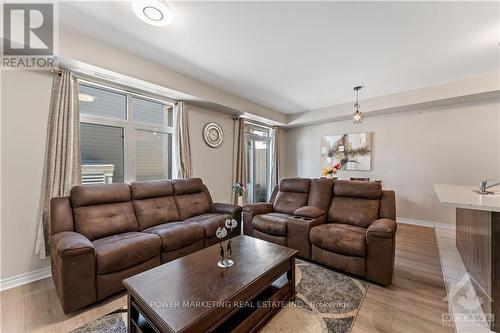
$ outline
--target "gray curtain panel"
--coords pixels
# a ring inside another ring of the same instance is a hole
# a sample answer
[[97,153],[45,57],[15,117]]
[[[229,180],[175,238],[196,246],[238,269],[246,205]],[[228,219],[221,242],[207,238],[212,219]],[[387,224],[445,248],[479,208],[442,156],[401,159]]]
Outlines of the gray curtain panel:
[[175,127],[177,159],[177,178],[192,178],[192,169],[191,154],[189,134],[188,119],[187,111],[183,102],[180,102],[175,105],[176,111],[176,118]]
[[80,115],[78,95],[78,81],[70,71],[63,69],[61,73],[54,73],[51,102],[47,130],[47,136],[41,200],[41,218],[39,222],[35,253],[42,258],[46,257],[49,252],[50,228],[50,199],[54,197],[67,196],[73,186],[80,184],[81,178],[80,145]]
[[279,183],[279,179],[281,178],[280,171],[280,129],[277,127],[273,127],[271,133],[271,183],[269,196],[270,196],[275,186]]
[[[247,184],[246,155],[245,127],[244,118],[239,118],[235,119],[234,138],[234,153],[233,176],[233,183],[242,183],[246,188]],[[247,193],[248,192],[244,191],[240,202],[238,201],[238,197],[235,192],[232,192],[232,198],[233,204],[238,204],[243,205],[247,204]]]

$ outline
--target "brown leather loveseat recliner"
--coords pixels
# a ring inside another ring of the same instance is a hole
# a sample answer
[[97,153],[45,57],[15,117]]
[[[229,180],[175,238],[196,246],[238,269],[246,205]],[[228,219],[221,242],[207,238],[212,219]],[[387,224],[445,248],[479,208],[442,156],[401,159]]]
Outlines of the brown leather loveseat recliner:
[[[342,271],[365,278],[370,281],[387,286],[391,284],[394,268],[396,223],[395,195],[393,191],[382,190],[381,184],[376,182],[350,181],[323,179],[290,178],[281,180],[270,203],[260,203],[244,206],[243,213],[244,233],[262,239],[299,250],[299,256]],[[285,215],[282,207],[288,208]],[[294,194],[290,195],[292,189]]]
[[[213,203],[207,188],[199,178],[181,180],[138,182],[130,184],[118,184],[77,186],[72,189],[69,197],[55,198],[51,200],[51,250],[52,276],[65,313],[72,312],[109,296],[123,289],[121,280],[216,243],[215,231],[229,218],[235,218],[240,226],[241,207],[235,205]],[[229,237],[233,237],[239,234],[239,228],[235,228]]]
[[307,205],[311,179],[285,179],[280,184],[279,191],[273,194],[275,198],[272,203],[259,203],[246,206],[243,213],[244,222],[244,234],[252,236],[281,245],[287,246],[287,221],[294,215],[296,210]]

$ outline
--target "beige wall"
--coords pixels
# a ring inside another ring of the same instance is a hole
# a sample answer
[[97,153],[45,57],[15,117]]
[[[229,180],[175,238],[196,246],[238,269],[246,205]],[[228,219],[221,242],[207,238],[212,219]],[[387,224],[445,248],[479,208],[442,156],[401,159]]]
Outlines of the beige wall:
[[[193,176],[202,178],[204,182],[210,190],[214,202],[222,202],[227,203],[231,202],[232,178],[233,156],[233,143],[234,123],[230,115],[223,113],[197,107],[190,105],[186,105],[188,113],[192,161],[193,165]],[[217,148],[212,148],[207,145],[203,138],[203,128],[209,122],[215,122],[221,126],[224,133],[224,139],[221,145]]]
[[454,209],[440,205],[432,187],[433,183],[466,184],[478,184],[482,178],[500,178],[500,161],[498,156],[500,149],[500,100],[489,100],[465,104],[459,104],[447,107],[366,118],[361,125],[353,125],[351,121],[333,122],[290,129],[286,132],[286,176],[316,177],[320,176],[320,140],[322,135],[363,132],[368,131],[373,132],[372,172],[341,172],[341,178],[357,176],[383,180],[383,187],[396,190],[398,215],[402,217],[454,224]]
[[49,266],[49,260],[41,260],[34,255],[34,249],[38,219],[46,136],[46,129],[50,100],[52,77],[50,72],[20,71],[2,71],[1,88],[1,113],[2,118],[1,129],[1,177],[2,181],[1,194],[1,279],[34,271]]

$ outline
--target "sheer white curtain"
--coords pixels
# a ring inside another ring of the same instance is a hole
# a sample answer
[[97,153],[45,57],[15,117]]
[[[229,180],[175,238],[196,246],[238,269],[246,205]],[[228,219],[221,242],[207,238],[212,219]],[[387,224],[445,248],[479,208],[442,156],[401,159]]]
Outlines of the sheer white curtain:
[[55,73],[53,81],[51,104],[47,129],[47,135],[41,204],[41,218],[38,225],[35,253],[44,259],[49,252],[50,228],[50,199],[54,197],[68,196],[70,191],[73,186],[80,184],[81,176],[80,147],[80,115],[78,95],[78,81],[70,71],[63,69],[61,73]]
[[176,154],[175,158],[176,162],[177,176],[179,178],[192,178],[192,169],[191,154],[189,133],[188,118],[187,110],[185,108],[184,102],[178,102],[175,106],[175,114],[176,118],[175,125],[175,142],[176,148],[175,150]]

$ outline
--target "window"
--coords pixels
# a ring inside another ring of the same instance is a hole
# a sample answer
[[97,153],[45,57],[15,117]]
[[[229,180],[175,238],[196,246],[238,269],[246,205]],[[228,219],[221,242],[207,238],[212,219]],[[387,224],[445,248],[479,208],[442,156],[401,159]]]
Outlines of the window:
[[86,81],[80,81],[80,86],[81,142],[82,184],[114,183],[162,179],[171,179],[172,171],[173,104],[170,102]]
[[170,134],[140,130],[136,130],[135,137],[135,147],[136,157],[135,161],[136,167],[136,172],[135,179],[138,181],[142,181],[160,179],[166,179],[171,178],[170,158],[171,154],[170,149],[171,145],[170,142]]
[[[120,183],[124,182],[124,129],[119,127],[100,125],[95,124],[81,123],[80,129],[81,143],[82,182],[83,183]],[[106,170],[109,172],[106,177]]]
[[80,113],[85,114],[117,119],[126,120],[126,111],[127,95],[121,93],[109,91],[81,84],[79,87],[80,91]]
[[270,128],[264,126],[247,123],[245,126],[245,131],[247,155],[247,179],[248,201],[251,203],[267,201],[272,190],[270,187],[270,150],[271,141]]

